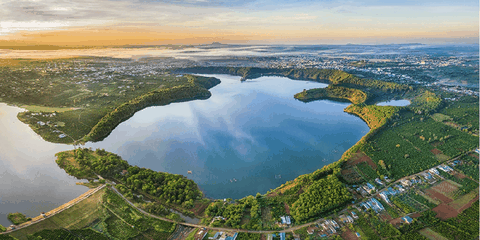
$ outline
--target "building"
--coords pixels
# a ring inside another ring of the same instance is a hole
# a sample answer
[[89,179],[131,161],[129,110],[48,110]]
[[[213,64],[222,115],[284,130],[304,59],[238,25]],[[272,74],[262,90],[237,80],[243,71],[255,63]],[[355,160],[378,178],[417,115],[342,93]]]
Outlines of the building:
[[202,229],[194,235],[194,240],[202,240],[207,235],[208,231],[206,229]]
[[361,237],[360,233],[356,232],[355,234],[359,239]]
[[384,185],[382,181],[378,178],[377,179],[376,177],[375,182],[380,185]]
[[353,218],[350,216],[343,214],[339,216],[339,220],[344,223],[353,223]]
[[359,204],[365,208],[365,210],[372,209],[377,213],[385,210],[383,206],[377,199],[373,198],[370,199],[364,202],[363,202]]
[[428,180],[432,179],[432,175],[428,172],[423,172],[419,174],[425,179]]
[[408,187],[412,186],[412,184],[410,180],[406,179],[402,180],[401,179],[401,183],[404,187]]
[[402,222],[403,221],[408,224],[412,223],[413,221],[413,219],[411,217],[407,216],[406,216],[402,218]]
[[351,214],[354,219],[357,219],[358,217],[358,215],[354,212],[352,210]]
[[390,200],[389,200],[387,191],[383,191],[385,192],[381,192],[379,195],[385,202],[390,204]]
[[439,173],[437,169],[436,168],[432,168],[428,171],[433,174],[439,175]]
[[291,220],[289,216],[282,216],[281,218],[282,224],[286,224],[289,225],[291,224]]
[[445,172],[450,172],[454,170],[450,167],[446,165],[441,165],[437,167],[439,168],[439,169]]
[[371,194],[371,193],[375,191],[375,188],[372,184],[368,183],[362,187],[366,190],[364,191],[366,191]]
[[229,232],[217,232],[213,237],[209,237],[209,239],[214,240],[235,240],[238,234],[239,233]]

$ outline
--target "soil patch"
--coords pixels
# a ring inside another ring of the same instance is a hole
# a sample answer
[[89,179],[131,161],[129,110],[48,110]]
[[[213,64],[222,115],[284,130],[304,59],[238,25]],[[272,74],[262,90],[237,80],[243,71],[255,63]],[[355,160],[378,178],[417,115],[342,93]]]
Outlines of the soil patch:
[[341,239],[351,240],[355,240],[359,239],[351,230],[347,228],[348,229],[340,234],[340,236],[343,238]]
[[389,223],[396,227],[397,227],[404,221],[400,218],[402,217],[397,218],[392,220],[391,219]]
[[202,215],[205,210],[208,206],[210,204],[206,203],[208,204],[199,203],[196,203],[194,207],[191,211],[193,211],[195,215],[199,216]]
[[363,162],[367,162],[368,166],[369,165],[375,170],[377,169],[377,165],[372,161],[372,159],[362,152],[361,151],[357,151],[357,153],[346,162],[347,167],[348,166],[352,166],[352,167]]
[[427,195],[442,202],[443,203],[447,203],[452,202],[452,199],[451,199],[444,195],[434,190],[430,189],[426,190]]
[[363,180],[363,179],[352,167],[348,167],[350,168],[344,169],[341,172],[342,177],[346,180],[344,181],[346,181],[350,183],[355,183],[364,181]]
[[290,211],[289,207],[287,203],[284,203],[285,209],[287,215],[290,215]]
[[458,187],[452,184],[447,181],[444,181],[430,188],[442,194],[443,194],[447,195],[458,190]]
[[429,228],[424,228],[426,229],[419,230],[419,233],[427,238],[431,240],[448,240],[448,239],[442,236],[436,232],[432,230]]
[[474,203],[479,200],[479,196],[476,197],[466,204],[459,209],[458,208],[458,213],[460,213],[464,211],[464,210],[468,208]]
[[454,176],[460,179],[466,178],[467,176],[462,173],[455,171]]
[[444,220],[454,217],[455,217],[459,214],[458,213],[455,209],[444,203],[441,204],[434,208],[432,210],[437,213],[436,217],[441,219]]
[[475,153],[470,153],[469,156],[474,157],[478,159],[480,158],[480,155]]
[[416,212],[418,213],[411,214],[410,217],[413,218],[417,218],[421,216],[423,214]]
[[388,213],[384,212],[383,212],[379,214],[379,217],[384,221],[389,221],[393,219]]
[[435,155],[442,154],[443,152],[436,148],[435,148],[431,150],[430,151]]

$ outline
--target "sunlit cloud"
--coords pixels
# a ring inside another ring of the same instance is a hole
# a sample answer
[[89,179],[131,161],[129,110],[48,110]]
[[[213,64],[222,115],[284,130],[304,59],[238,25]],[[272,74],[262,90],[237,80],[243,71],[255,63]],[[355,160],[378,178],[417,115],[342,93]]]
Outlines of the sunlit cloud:
[[[462,37],[449,35],[449,33],[467,32],[468,37],[478,37],[478,1],[439,2],[431,0],[420,1],[377,1],[373,0],[363,1],[312,1],[306,0],[288,1],[284,0],[270,1],[251,0],[247,1],[205,0],[19,0],[0,3],[0,34],[4,40],[13,39],[24,39],[43,41],[47,44],[71,44],[65,37],[73,31],[83,31],[85,36],[90,36],[90,40],[80,36],[79,41],[90,44],[96,40],[100,45],[107,41],[113,43],[118,40],[120,44],[143,44],[147,42],[166,41],[176,41],[183,44],[189,41],[194,44],[217,40],[241,43],[248,42],[260,42],[271,43],[280,41],[284,43],[303,41],[343,39],[376,38],[392,38],[417,37],[423,34],[423,38],[438,37]],[[57,31],[54,36],[62,36],[57,39],[45,38],[43,31]]]

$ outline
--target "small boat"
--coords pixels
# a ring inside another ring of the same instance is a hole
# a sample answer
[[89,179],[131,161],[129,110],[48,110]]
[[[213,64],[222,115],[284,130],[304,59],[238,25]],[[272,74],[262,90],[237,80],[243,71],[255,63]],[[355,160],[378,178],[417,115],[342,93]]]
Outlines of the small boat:
[[192,174],[192,171],[190,170],[189,169],[187,173],[189,174]]
[[233,178],[234,181],[237,182],[237,179]]

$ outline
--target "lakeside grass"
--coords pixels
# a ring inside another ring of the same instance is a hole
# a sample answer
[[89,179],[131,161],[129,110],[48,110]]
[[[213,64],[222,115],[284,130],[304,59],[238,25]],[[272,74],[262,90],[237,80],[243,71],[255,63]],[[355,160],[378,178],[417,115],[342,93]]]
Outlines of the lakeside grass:
[[19,107],[26,109],[31,112],[64,112],[69,111],[76,110],[79,108],[67,107],[48,107],[44,106],[28,105],[24,105]]

